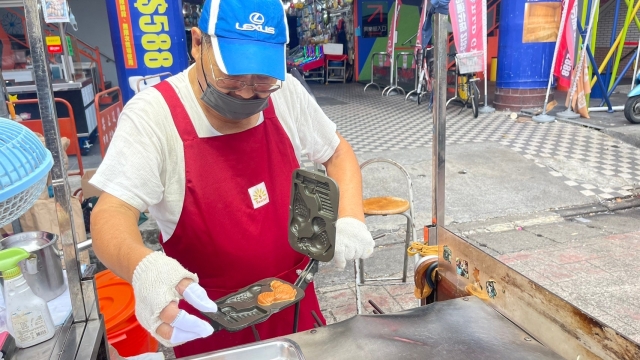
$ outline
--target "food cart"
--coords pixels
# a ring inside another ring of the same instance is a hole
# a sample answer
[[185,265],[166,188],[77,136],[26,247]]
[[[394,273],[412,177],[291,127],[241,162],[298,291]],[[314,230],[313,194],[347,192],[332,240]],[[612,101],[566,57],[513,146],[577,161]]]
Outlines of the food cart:
[[[444,227],[446,86],[436,86],[433,127],[433,223],[425,230],[429,244],[438,246],[438,273],[431,303],[424,302],[420,307],[394,314],[360,315],[339,323],[227,350],[194,356],[189,359],[485,359],[640,359],[640,347],[615,331],[469,244]],[[50,69],[46,65],[39,0],[23,0],[33,61],[39,110],[42,117],[46,143],[54,158],[52,178],[72,306],[72,312],[54,338],[37,346],[17,351],[11,359],[109,359],[104,322],[97,305],[94,279],[91,267],[81,274],[77,258],[78,246],[74,228],[67,174],[63,170],[60,139],[51,81]],[[436,64],[446,63],[446,16],[437,14],[435,21]],[[332,257],[331,236],[321,241],[323,248],[310,248],[289,236],[290,244],[298,251],[308,251],[315,260],[326,261]],[[472,280],[457,275],[453,258],[465,259],[469,268],[478,269]],[[317,261],[313,261],[293,286],[304,288],[317,270]],[[436,84],[446,84],[446,66],[437,64]],[[297,184],[320,189],[310,179],[317,175],[306,173]],[[335,191],[328,187],[326,200],[335,209]],[[482,290],[481,295],[472,297],[469,288],[476,286]]]
[[[59,116],[65,118],[73,117],[75,121],[74,129],[68,129],[76,134],[84,151],[88,151],[91,146],[92,137],[98,125],[94,104],[95,95],[104,89],[99,49],[91,46],[72,36],[68,36],[66,31],[67,23],[43,23],[43,29],[47,43],[45,55],[51,72],[51,83],[55,98],[64,100],[69,104],[56,103],[56,111]],[[14,103],[16,115],[24,115],[23,120],[40,119],[40,112],[36,103],[25,101],[39,98],[35,79],[35,70],[33,64],[33,54],[29,54],[31,48],[28,43],[26,20],[23,16],[23,0],[1,0],[0,7],[11,18],[9,30],[0,29],[4,36],[3,43],[3,61],[9,60],[2,66],[2,78],[5,86],[3,92],[17,97],[20,101]],[[63,136],[70,137],[67,131]],[[68,41],[60,40],[68,37]]]

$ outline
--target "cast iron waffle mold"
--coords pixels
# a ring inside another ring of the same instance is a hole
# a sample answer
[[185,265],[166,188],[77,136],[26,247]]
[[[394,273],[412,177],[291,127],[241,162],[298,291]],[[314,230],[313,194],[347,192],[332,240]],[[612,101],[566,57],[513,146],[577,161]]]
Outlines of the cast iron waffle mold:
[[321,173],[299,169],[294,171],[290,205],[289,240],[291,247],[296,251],[318,261],[327,262],[334,257],[336,231],[335,226],[338,216],[338,210],[339,192],[338,187],[334,180]]
[[[291,305],[300,301],[305,295],[305,291],[288,282],[275,278],[269,278],[260,281],[216,301],[218,308],[218,312],[214,313],[206,312],[202,313],[209,318],[213,327],[216,331],[224,329],[230,332],[236,332],[248,327],[265,321],[273,314]],[[289,285],[296,290],[296,295],[293,300],[277,302],[267,306],[260,305],[257,300],[259,293],[275,291],[271,287],[272,281],[277,281]]]

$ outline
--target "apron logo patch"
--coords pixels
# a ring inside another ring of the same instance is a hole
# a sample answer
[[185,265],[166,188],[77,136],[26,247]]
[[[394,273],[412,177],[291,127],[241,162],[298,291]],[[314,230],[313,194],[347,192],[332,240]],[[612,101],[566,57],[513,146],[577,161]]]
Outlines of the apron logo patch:
[[269,203],[269,198],[266,187],[264,182],[253,187],[248,190],[255,210],[256,209]]

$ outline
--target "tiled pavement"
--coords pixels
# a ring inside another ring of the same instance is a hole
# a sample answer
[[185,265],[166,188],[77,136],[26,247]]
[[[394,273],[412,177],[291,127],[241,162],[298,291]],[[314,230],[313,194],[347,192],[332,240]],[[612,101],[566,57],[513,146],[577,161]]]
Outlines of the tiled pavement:
[[[518,229],[478,226],[479,231],[469,231],[477,224],[460,224],[459,234],[513,268],[636,341],[640,342],[640,283],[636,275],[640,269],[640,259],[636,256],[640,249],[640,210],[613,215],[598,215],[575,219],[564,219],[554,214],[552,225],[541,223]],[[529,121],[513,121],[501,112],[473,119],[468,110],[457,116],[458,108],[450,107],[447,123],[447,144],[498,142],[548,170],[550,175],[562,179],[566,186],[574,188],[594,202],[634,196],[640,186],[640,150],[594,130],[564,123],[540,124]],[[383,97],[374,90],[363,91],[363,85],[349,84],[345,86],[311,86],[320,104],[358,154],[373,153],[387,150],[414,149],[431,145],[431,116],[421,107],[399,96]],[[340,284],[316,284],[323,312],[329,323],[353,316],[356,312],[353,276],[351,272]],[[366,300],[372,299],[386,312],[418,306],[410,284],[403,286],[372,286],[363,288],[364,309],[369,313],[373,310]],[[403,234],[399,233],[396,245],[400,246]]]
[[632,339],[640,344],[640,280],[637,276],[640,271],[640,208],[629,210],[564,219],[548,224],[542,224],[503,231],[488,232],[484,226],[469,232],[469,224],[463,225],[466,229],[458,228],[457,232],[469,241],[522,274]]
[[[562,178],[566,185],[577,189],[587,196],[603,200],[630,196],[640,188],[640,150],[617,140],[598,131],[566,123],[539,124],[531,121],[515,120],[508,118],[506,113],[497,112],[474,119],[468,109],[459,114],[459,107],[450,104],[447,121],[447,144],[497,142],[510,148],[542,167],[547,167],[552,175]],[[379,152],[389,150],[416,149],[431,145],[431,115],[426,112],[426,108],[399,95],[384,97],[377,90],[370,88],[365,93],[361,84],[319,85],[311,83],[311,88],[324,111],[337,125],[340,132],[351,144],[357,153]],[[589,167],[588,172],[581,171],[584,165]]]
[[[481,222],[452,225],[451,229],[473,244],[537,283],[640,344],[640,280],[637,276],[640,272],[640,208],[630,210],[573,218],[549,217],[540,221],[530,221],[531,226],[510,228],[501,224]],[[347,268],[348,273],[334,284],[324,283],[321,277],[316,285],[322,311],[328,323],[338,322],[356,315],[356,308],[353,273]],[[419,306],[413,294],[413,287],[411,277],[407,285],[366,286],[361,288],[364,310],[371,315],[373,309],[366,301],[373,300],[384,312],[393,312]],[[320,277],[338,276],[336,271],[328,267],[321,267]],[[396,241],[392,244],[393,252],[400,252],[402,233],[396,234]],[[379,276],[400,275],[379,273],[370,275]],[[377,248],[374,256],[381,257]]]

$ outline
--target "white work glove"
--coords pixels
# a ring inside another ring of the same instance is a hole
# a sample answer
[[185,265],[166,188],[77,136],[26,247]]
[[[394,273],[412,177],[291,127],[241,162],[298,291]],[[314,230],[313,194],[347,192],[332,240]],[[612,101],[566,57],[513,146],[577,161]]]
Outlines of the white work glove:
[[[135,269],[132,283],[136,301],[135,309],[137,318],[141,325],[166,347],[173,347],[189,341],[210,336],[214,330],[210,324],[183,310],[178,310],[178,301],[183,298],[198,310],[205,312],[217,312],[217,305],[209,299],[205,291],[198,283],[197,275],[188,271],[177,261],[160,252],[153,252],[145,257]],[[172,326],[171,338],[167,340],[157,333],[158,329],[163,323]],[[181,296],[175,287],[184,279],[190,279],[194,282],[189,284]],[[166,309],[170,313],[177,312],[175,319],[162,321],[159,315]]]
[[348,260],[365,259],[369,257],[373,252],[375,244],[371,234],[368,230],[366,224],[357,219],[349,217],[339,218],[336,224],[336,238],[334,259],[334,266],[339,269],[344,269]]

